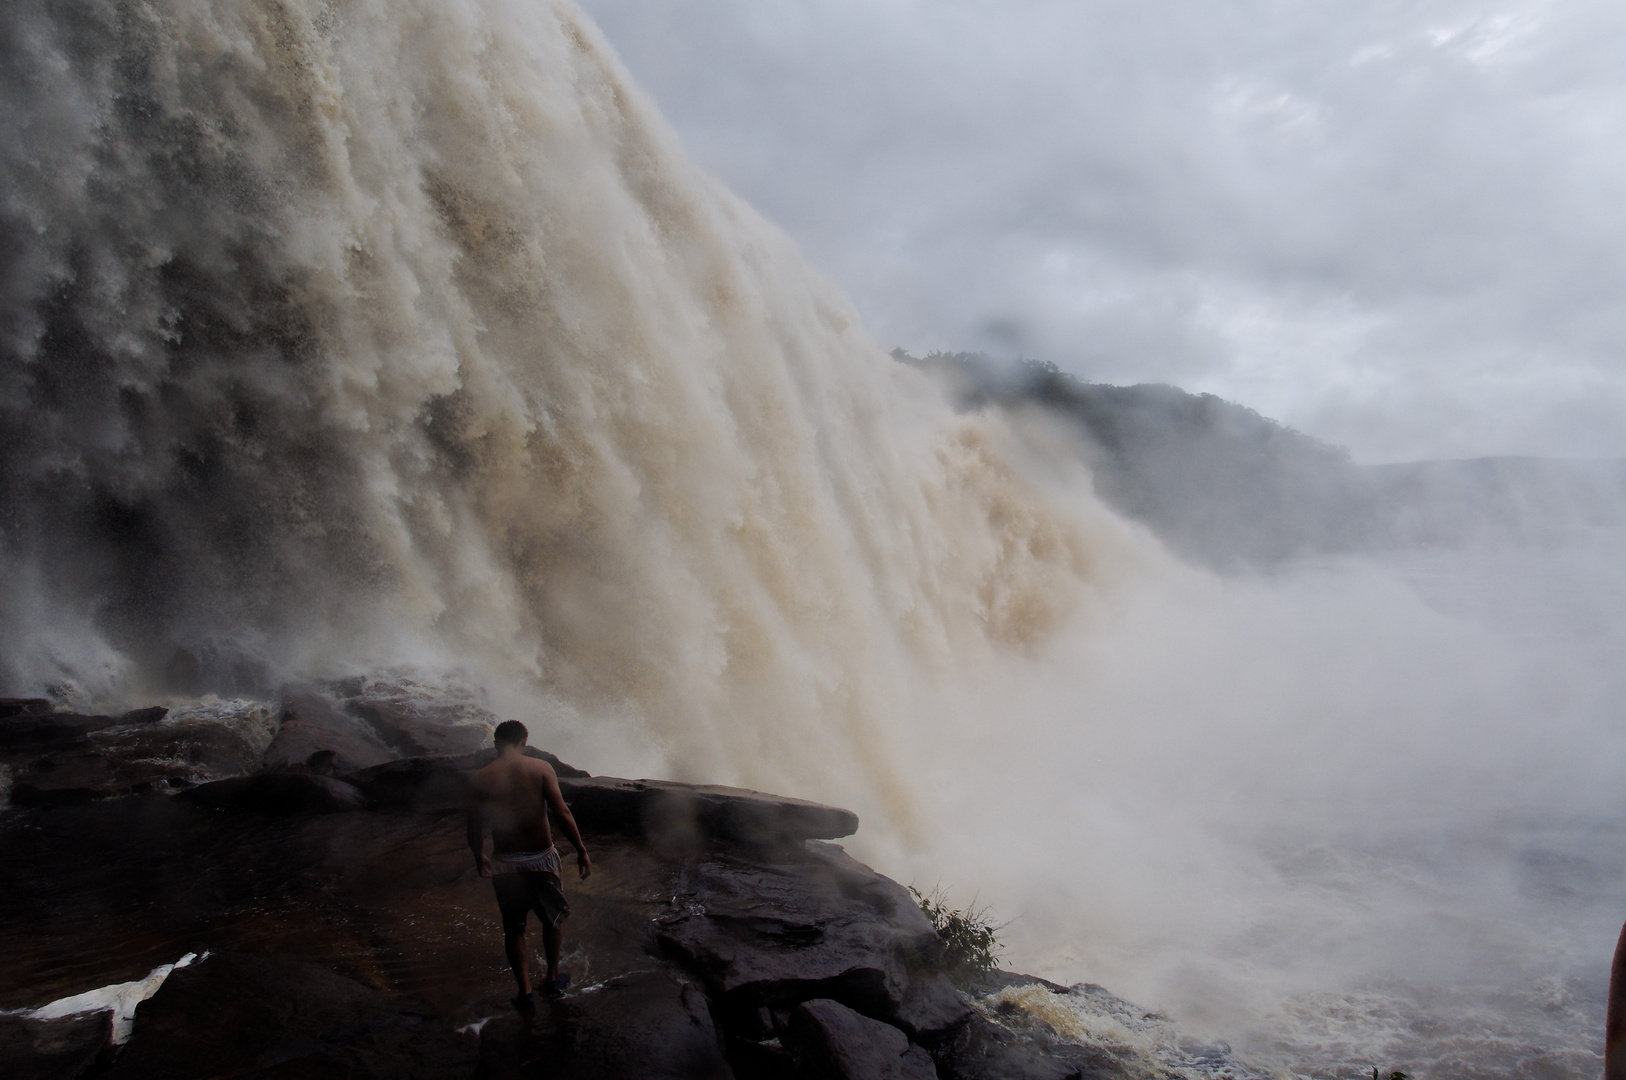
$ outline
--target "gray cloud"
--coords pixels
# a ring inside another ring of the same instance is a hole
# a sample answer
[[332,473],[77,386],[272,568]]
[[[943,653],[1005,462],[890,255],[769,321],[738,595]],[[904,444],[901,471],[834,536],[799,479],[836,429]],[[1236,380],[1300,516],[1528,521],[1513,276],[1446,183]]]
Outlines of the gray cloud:
[[1027,353],[1104,382],[1168,381],[1240,400],[1373,460],[1494,453],[1626,454],[1626,77],[1619,65],[1626,10],[1604,0],[1523,0],[1495,9],[1468,3],[1117,0],[1110,2],[843,0],[700,0],[660,7],[624,0],[586,0],[587,7],[705,165],[794,235],[813,260],[850,291],[883,344]]

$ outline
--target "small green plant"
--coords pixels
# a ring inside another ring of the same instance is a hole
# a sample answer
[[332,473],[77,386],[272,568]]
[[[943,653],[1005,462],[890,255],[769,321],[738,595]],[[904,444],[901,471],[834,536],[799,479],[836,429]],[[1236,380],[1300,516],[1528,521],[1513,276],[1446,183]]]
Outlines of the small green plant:
[[987,908],[976,908],[974,904],[964,909],[951,908],[943,896],[940,888],[936,888],[928,895],[910,885],[909,890],[943,942],[944,950],[941,966],[951,979],[962,986],[995,969],[1002,947],[995,936],[1004,924],[995,925],[989,920]]
[[[1388,1080],[1410,1080],[1409,1075],[1401,1071],[1395,1070],[1389,1074]],[[1380,1080],[1380,1070],[1375,1065],[1373,1068],[1373,1080]]]

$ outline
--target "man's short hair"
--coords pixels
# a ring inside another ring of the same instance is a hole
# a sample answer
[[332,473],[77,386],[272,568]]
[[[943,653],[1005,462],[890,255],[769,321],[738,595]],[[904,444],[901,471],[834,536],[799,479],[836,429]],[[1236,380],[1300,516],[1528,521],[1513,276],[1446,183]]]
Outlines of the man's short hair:
[[494,745],[499,748],[512,745],[524,745],[528,740],[528,730],[522,722],[512,720],[501,722],[494,730]]

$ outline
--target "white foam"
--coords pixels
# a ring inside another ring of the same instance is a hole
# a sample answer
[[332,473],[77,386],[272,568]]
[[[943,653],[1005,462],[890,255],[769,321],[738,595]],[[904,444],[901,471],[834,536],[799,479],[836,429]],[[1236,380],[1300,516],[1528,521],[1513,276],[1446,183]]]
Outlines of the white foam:
[[172,964],[159,965],[142,979],[109,985],[59,999],[22,1014],[30,1018],[47,1020],[94,1012],[109,1011],[113,1012],[113,1044],[122,1045],[132,1034],[134,1013],[139,1004],[155,995],[172,972],[206,958],[209,953],[198,954],[189,952]]

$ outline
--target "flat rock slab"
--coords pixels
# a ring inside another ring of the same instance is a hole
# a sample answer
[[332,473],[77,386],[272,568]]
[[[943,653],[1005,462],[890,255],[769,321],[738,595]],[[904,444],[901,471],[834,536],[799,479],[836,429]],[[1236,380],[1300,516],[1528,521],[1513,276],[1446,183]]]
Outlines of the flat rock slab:
[[937,1080],[937,1073],[931,1058],[921,1047],[912,1046],[902,1031],[885,1023],[866,1017],[833,1000],[818,999],[800,1004],[791,1014],[787,1036],[802,1064],[802,1073],[817,1080]]
[[383,993],[316,964],[282,957],[219,953],[173,973],[154,996],[137,1007],[132,1035],[107,1077],[111,1080],[198,1080],[221,1076],[394,1078],[407,1076],[466,1080],[472,1068],[473,1047],[445,1027]]
[[[349,774],[345,779],[362,789],[376,806],[394,809],[462,809],[467,803],[470,776],[496,758],[495,749],[489,748],[455,756],[419,756],[388,762]],[[561,761],[553,754],[527,746],[526,756],[549,762],[561,779],[588,777],[589,773]]]
[[302,773],[266,773],[207,783],[183,792],[179,797],[202,806],[273,814],[294,813],[329,813],[363,809],[368,803],[367,796],[354,785],[331,777]]
[[267,770],[308,768],[313,755],[323,754],[333,772],[351,773],[401,758],[401,754],[387,744],[366,721],[346,713],[315,691],[296,689],[285,692],[281,725],[265,755],[263,765]]
[[38,1020],[15,1015],[0,1015],[0,1074],[10,1080],[73,1080],[85,1074],[111,1049],[112,1015],[108,1010],[51,1020]]
[[201,781],[238,775],[254,770],[258,763],[258,751],[246,736],[226,725],[213,723],[153,724],[142,727],[116,727],[92,732],[77,746],[36,755],[14,766],[11,802],[23,806],[60,806],[134,794],[184,788]]
[[590,991],[539,1002],[537,1017],[504,1016],[487,1024],[480,1034],[481,1077],[493,1080],[544,1078],[564,1080],[732,1080],[734,1074],[722,1054],[704,994],[660,970],[620,976]]
[[7,753],[68,747],[87,743],[90,733],[116,727],[148,725],[162,720],[169,710],[159,706],[132,710],[116,715],[90,715],[37,709],[38,699],[8,699],[19,703],[6,715],[0,717],[0,752]]
[[933,954],[940,944],[932,926],[903,887],[873,872],[833,845],[809,844],[799,857],[779,862],[722,853],[685,869],[678,882],[679,913],[659,918],[655,925],[658,942],[704,979],[731,1022],[760,1008],[788,1007],[813,998],[833,998],[871,1017],[894,1017],[905,998],[910,960]]
[[833,839],[853,834],[859,825],[857,815],[845,809],[737,788],[653,780],[630,780],[608,777],[561,780],[562,791],[579,823],[597,830],[640,837],[662,846],[680,846],[709,839],[750,846],[774,847],[810,839]]

